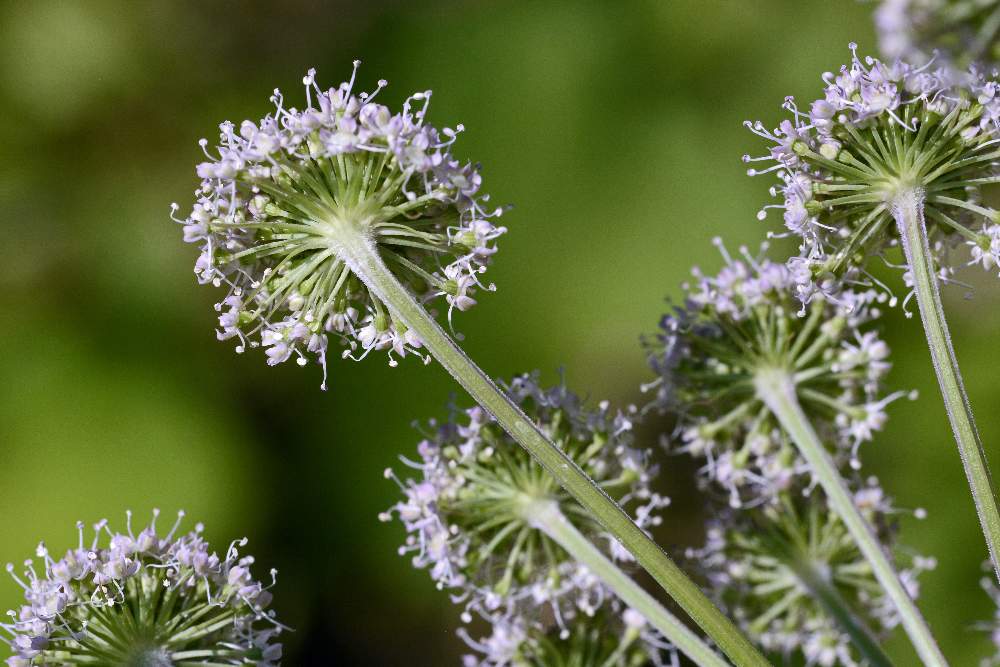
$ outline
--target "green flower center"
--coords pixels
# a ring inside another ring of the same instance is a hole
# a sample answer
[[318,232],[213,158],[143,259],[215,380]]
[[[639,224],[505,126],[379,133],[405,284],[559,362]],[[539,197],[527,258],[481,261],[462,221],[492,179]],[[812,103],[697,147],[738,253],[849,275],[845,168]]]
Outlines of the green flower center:
[[791,149],[809,166],[829,175],[812,183],[811,199],[804,204],[810,215],[819,216],[822,225],[839,231],[838,248],[817,271],[836,274],[863,261],[866,255],[879,249],[885,238],[893,234],[893,200],[905,191],[919,189],[925,193],[926,214],[937,232],[944,235],[958,234],[966,240],[982,243],[983,235],[969,228],[975,220],[994,224],[999,219],[996,210],[979,204],[977,192],[985,185],[999,181],[990,166],[1000,155],[991,133],[979,129],[983,108],[977,103],[957,106],[942,118],[919,102],[901,107],[901,117],[897,119],[885,114],[861,123],[839,122],[832,126],[832,135],[844,148],[825,142],[817,152],[802,141],[795,142]]

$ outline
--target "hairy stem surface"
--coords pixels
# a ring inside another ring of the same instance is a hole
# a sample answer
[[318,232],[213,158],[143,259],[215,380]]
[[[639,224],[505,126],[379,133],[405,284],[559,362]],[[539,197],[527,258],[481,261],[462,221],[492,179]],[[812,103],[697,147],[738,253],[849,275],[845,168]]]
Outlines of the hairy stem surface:
[[624,573],[571,524],[561,512],[557,504],[551,501],[533,501],[526,505],[524,512],[525,518],[535,527],[543,532],[559,545],[575,560],[584,565],[607,586],[626,604],[639,613],[683,653],[700,667],[725,667],[727,663],[685,625],[642,588]]
[[990,472],[954,351],[939,292],[938,283],[930,250],[924,214],[922,190],[915,189],[902,192],[894,199],[893,210],[905,255],[912,277],[915,293],[933,364],[950,423],[957,445],[995,572],[1000,579],[1000,512]]
[[426,348],[481,406],[496,418],[497,422],[629,551],[637,561],[716,643],[737,666],[762,666],[770,664],[735,626],[702,592],[649,536],[555,444],[549,440],[523,412],[458,346],[385,265],[373,243],[364,234],[346,234],[340,239],[342,255],[355,273],[375,296],[386,304],[392,315],[418,334]]
[[912,599],[907,593],[874,532],[857,508],[838,471],[835,463],[824,447],[798,402],[794,382],[788,372],[780,369],[758,371],[755,381],[757,393],[788,433],[823,489],[830,505],[844,523],[881,585],[899,613],[904,627],[914,647],[925,665],[937,667],[946,666],[947,662],[937,645],[926,622]]

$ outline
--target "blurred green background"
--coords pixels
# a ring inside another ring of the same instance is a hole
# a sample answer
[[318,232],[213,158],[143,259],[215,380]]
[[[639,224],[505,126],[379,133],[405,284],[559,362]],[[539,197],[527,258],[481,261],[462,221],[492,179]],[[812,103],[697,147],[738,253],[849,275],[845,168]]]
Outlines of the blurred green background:
[[[266,367],[261,353],[238,356],[214,338],[213,290],[197,286],[191,271],[196,252],[167,217],[169,202],[191,205],[200,136],[215,137],[218,121],[261,117],[275,85],[298,101],[302,74],[314,65],[328,87],[349,74],[351,59],[362,58],[361,84],[390,80],[383,102],[433,87],[432,122],[467,125],[455,152],[482,162],[493,201],[515,203],[492,275],[500,290],[457,321],[473,357],[499,378],[537,367],[552,381],[562,364],[576,390],[623,403],[643,400],[636,387],[647,378],[638,337],[654,330],[664,305],[694,261],[711,270],[720,264],[710,237],[756,245],[770,226],[754,220],[771,181],[746,178],[740,156],[763,148],[740,124],[747,117],[777,124],[783,96],[817,97],[821,72],[840,67],[852,39],[872,53],[871,7],[846,0],[740,0],[380,2],[128,2],[33,0],[0,4],[0,220],[4,261],[0,267],[0,562],[24,560],[40,538],[59,551],[74,541],[74,521],[182,508],[218,542],[248,534],[261,568],[278,567],[277,610],[298,631],[286,637],[287,664],[458,665],[457,613],[445,596],[395,552],[403,530],[375,519],[397,496],[380,473],[417,444],[409,422],[441,414],[455,387],[440,367],[406,363],[392,370],[380,359],[332,363],[330,391],[322,394],[318,367]],[[928,507],[928,520],[901,519],[904,541],[939,559],[939,569],[925,577],[922,606],[955,665],[971,665],[989,650],[988,636],[971,626],[994,612],[978,583],[985,553],[918,325],[894,311],[883,324],[895,352],[894,386],[920,388],[920,401],[897,403],[885,434],[864,450],[867,464],[903,507]],[[982,271],[965,276],[978,286],[972,301],[957,287],[945,293],[958,350],[986,443],[1000,443],[1000,385],[995,378],[1000,286]],[[666,490],[676,501],[658,538],[675,553],[700,539],[701,501],[693,495],[688,462],[665,459]],[[17,605],[20,589],[2,581],[0,608]],[[898,637],[893,646],[904,665],[913,660]],[[657,424],[648,424],[643,436],[655,440]]]

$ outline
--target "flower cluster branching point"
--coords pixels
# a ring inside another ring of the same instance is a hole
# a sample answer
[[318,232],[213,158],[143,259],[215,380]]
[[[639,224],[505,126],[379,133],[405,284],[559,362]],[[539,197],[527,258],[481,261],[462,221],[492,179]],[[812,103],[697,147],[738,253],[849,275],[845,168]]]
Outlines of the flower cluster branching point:
[[836,301],[825,297],[815,298],[800,317],[795,277],[791,268],[741,249],[741,257],[731,257],[719,240],[715,241],[725,260],[724,268],[711,277],[695,269],[693,284],[685,285],[684,303],[662,318],[660,334],[646,343],[657,379],[645,388],[655,390],[654,406],[677,415],[680,450],[705,461],[699,473],[705,486],[724,489],[733,508],[766,503],[788,489],[812,489],[812,472],[755,389],[757,374],[776,370],[786,373],[794,384],[798,399],[825,441],[831,444],[833,456],[859,467],[857,451],[886,422],[885,406],[905,393],[882,394],[882,383],[890,367],[888,347],[871,327],[884,296],[873,291],[842,291]]
[[853,59],[837,73],[825,73],[825,96],[801,111],[793,98],[787,97],[783,106],[792,115],[772,131],[759,122],[746,122],[749,129],[772,144],[769,154],[759,157],[744,156],[744,161],[772,163],[765,170],[749,169],[750,176],[774,172],[781,182],[770,191],[781,202],[764,207],[758,217],[763,219],[771,208],[781,210],[788,233],[801,237],[801,255],[790,261],[802,300],[807,301],[817,294],[834,295],[845,282],[860,281],[881,285],[866,269],[868,259],[899,243],[893,220],[896,198],[907,193],[921,200],[929,228],[931,246],[944,280],[955,270],[946,257],[953,246],[965,243],[972,255],[968,262],[993,270],[1000,264],[1000,213],[983,202],[982,189],[1000,180],[997,164],[1000,153],[1000,82],[974,67],[962,73],[929,61],[919,67],[902,62],[887,64],[873,58],[859,58],[852,43]]
[[[408,534],[399,554],[411,556],[414,566],[428,569],[439,588],[451,590],[456,601],[464,605],[463,620],[470,623],[475,614],[494,622],[538,624],[547,615],[566,637],[571,631],[567,620],[578,614],[591,615],[614,597],[599,579],[573,559],[532,520],[536,509],[551,504],[591,541],[604,546],[610,559],[629,563],[633,558],[570,495],[479,407],[464,411],[454,410],[446,422],[430,422],[430,430],[418,447],[419,459],[402,461],[416,472],[415,479],[398,480],[390,469],[386,474],[397,481],[405,497],[380,517],[386,521],[398,516]],[[632,513],[641,528],[659,524],[658,510],[670,501],[649,488],[655,473],[647,453],[633,446],[631,415],[614,412],[606,402],[591,409],[562,384],[547,389],[539,386],[537,374],[517,376],[507,388],[512,398],[596,483]]]
[[374,100],[387,82],[382,79],[371,93],[355,92],[356,60],[350,80],[335,88],[321,89],[312,69],[303,80],[306,96],[304,110],[288,106],[279,90],[271,97],[276,109],[258,122],[221,123],[218,147],[209,153],[206,139],[200,143],[208,159],[196,168],[202,180],[192,212],[182,220],[185,240],[202,248],[194,269],[199,282],[228,289],[218,305],[218,339],[235,339],[237,352],[263,346],[270,366],[295,358],[301,366],[316,358],[324,367],[331,338],[342,345],[344,358],[361,359],[373,350],[387,350],[391,366],[408,354],[423,356],[421,339],[389,314],[389,309],[369,290],[358,270],[357,260],[346,249],[351,241],[372,244],[389,269],[422,300],[445,299],[450,321],[453,310],[467,310],[476,304],[476,290],[494,290],[481,279],[505,229],[491,222],[503,209],[487,207],[489,196],[481,195],[479,166],[457,160],[450,150],[463,126],[438,130],[425,122],[431,91],[413,93],[396,114]]
[[267,586],[251,576],[253,557],[239,554],[247,538],[233,541],[222,556],[211,550],[199,524],[187,535],[178,532],[183,514],[164,536],[156,528],[157,510],[151,522],[137,533],[132,528],[130,512],[125,533],[113,532],[105,520],[95,524],[93,540],[86,543],[83,522],[78,523],[78,544],[59,559],[53,558],[43,542],[36,548],[36,560],[25,560],[23,575],[10,563],[6,569],[24,590],[25,605],[8,613],[10,621],[0,624],[15,655],[7,660],[8,667],[47,666],[72,664],[155,665],[257,665],[264,667],[279,665],[283,649],[276,639],[284,628],[269,608],[276,571],[272,570]]

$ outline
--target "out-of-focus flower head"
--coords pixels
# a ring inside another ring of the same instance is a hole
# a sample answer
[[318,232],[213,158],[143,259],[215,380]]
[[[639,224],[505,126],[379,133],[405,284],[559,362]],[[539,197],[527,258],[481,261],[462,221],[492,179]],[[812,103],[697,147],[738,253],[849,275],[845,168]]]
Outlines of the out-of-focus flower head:
[[656,390],[654,406],[677,415],[680,450],[706,461],[699,472],[707,487],[724,489],[733,508],[765,503],[794,488],[809,490],[813,485],[811,471],[776,418],[756,392],[755,377],[761,371],[780,370],[792,377],[799,402],[838,460],[849,458],[852,466],[859,467],[857,451],[887,421],[885,407],[902,393],[883,394],[882,382],[890,367],[889,349],[870,325],[880,315],[878,305],[885,297],[873,291],[841,291],[836,299],[822,296],[812,300],[800,317],[793,269],[741,250],[742,258],[731,257],[719,239],[715,240],[726,262],[723,269],[711,277],[694,270],[695,282],[684,286],[684,304],[663,317],[659,334],[646,343],[657,379],[644,388]]
[[680,663],[674,648],[647,625],[642,615],[631,609],[622,609],[617,603],[604,607],[592,615],[579,614],[570,619],[568,632],[562,632],[554,624],[529,623],[522,617],[496,619],[489,635],[480,639],[472,639],[463,627],[459,633],[474,652],[463,657],[463,667],[546,667],[561,666],[586,667],[679,667]]
[[962,69],[976,63],[988,70],[995,69],[1000,61],[1000,0],[884,0],[875,11],[875,23],[878,31],[880,51],[889,60],[901,59],[917,65],[924,64],[935,56]]
[[992,564],[988,561],[983,563],[983,570],[990,573],[981,579],[980,583],[993,602],[995,608],[992,620],[978,624],[977,628],[988,632],[994,647],[993,653],[980,661],[981,667],[995,667],[1000,666],[1000,590],[992,573]]
[[[862,664],[848,636],[822,601],[830,595],[838,595],[868,629],[883,638],[900,623],[897,611],[877,581],[868,564],[838,516],[828,508],[820,492],[808,498],[783,493],[778,502],[752,510],[724,511],[710,523],[705,546],[687,553],[694,566],[702,568],[719,603],[764,650],[784,656],[794,664],[801,660],[822,667]],[[919,593],[918,574],[936,566],[934,559],[912,555],[896,546],[895,510],[875,479],[870,479],[854,492],[855,503],[887,549],[893,550],[902,583],[914,599]]]

